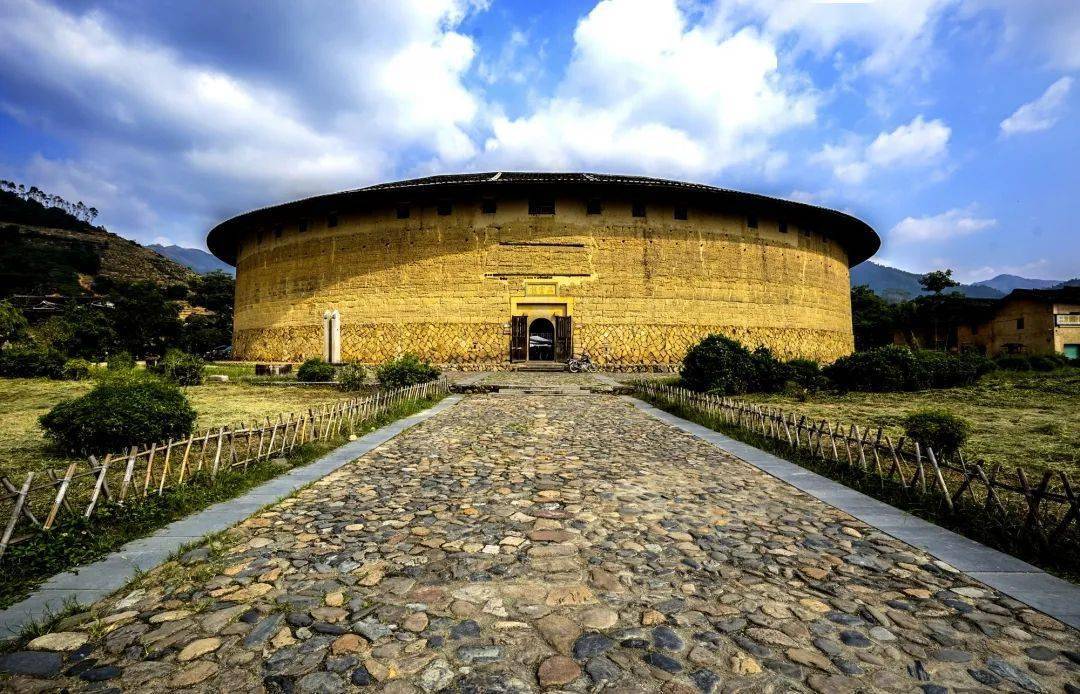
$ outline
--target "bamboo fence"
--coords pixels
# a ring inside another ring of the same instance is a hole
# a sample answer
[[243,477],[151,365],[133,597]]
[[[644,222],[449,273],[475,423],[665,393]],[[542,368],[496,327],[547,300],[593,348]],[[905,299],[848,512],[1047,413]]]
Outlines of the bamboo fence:
[[0,476],[0,522],[4,523],[0,543],[0,559],[8,546],[28,539],[38,532],[52,530],[64,514],[90,518],[105,504],[130,505],[182,486],[214,479],[223,470],[246,469],[253,464],[287,455],[299,446],[353,432],[356,427],[402,402],[447,394],[450,386],[444,377],[433,381],[321,406],[299,413],[279,414],[276,420],[266,417],[264,421],[209,429],[186,438],[154,443],[122,452],[71,463],[66,469],[29,472],[19,486]]
[[780,443],[784,447],[858,475],[878,480],[884,489],[886,484],[929,499],[947,514],[972,513],[1024,542],[1035,542],[1041,551],[1075,547],[1080,541],[1080,501],[1067,474],[1045,470],[1040,478],[1030,478],[1022,467],[1007,468],[999,464],[988,467],[978,461],[965,461],[961,452],[947,459],[937,456],[931,448],[902,435],[895,442],[880,428],[812,420],[791,411],[745,403],[729,398],[646,381],[633,384],[636,391],[659,403],[682,406]]

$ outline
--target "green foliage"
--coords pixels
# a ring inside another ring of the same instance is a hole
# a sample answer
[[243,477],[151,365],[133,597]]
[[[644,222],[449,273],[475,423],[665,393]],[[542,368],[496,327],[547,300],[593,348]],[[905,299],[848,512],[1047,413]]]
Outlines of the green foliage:
[[219,271],[214,271],[198,277],[191,283],[188,298],[189,302],[195,305],[203,307],[218,314],[224,314],[231,318],[233,311],[233,305],[235,290],[235,279],[226,273]]
[[179,387],[151,375],[131,371],[113,374],[102,380],[87,395],[59,403],[39,419],[46,436],[62,449],[80,455],[98,454],[121,451],[133,445],[145,445],[173,438],[183,438],[191,433],[197,415]]
[[367,376],[367,370],[361,364],[346,364],[338,369],[337,376],[337,381],[340,388],[345,391],[357,391],[361,390],[365,387]]
[[0,350],[0,377],[42,377],[56,379],[63,378],[64,356],[57,351],[50,348],[29,344],[23,344]]
[[215,314],[207,315],[193,314],[186,319],[183,326],[182,342],[186,350],[194,354],[204,355],[211,350],[221,346],[230,344],[232,340],[232,321],[231,314],[227,315]]
[[786,364],[790,381],[800,388],[810,392],[815,392],[826,389],[829,384],[828,380],[824,375],[819,364],[814,360],[797,359],[790,361]]
[[427,382],[435,379],[441,374],[437,368],[422,360],[416,354],[406,353],[379,366],[377,370],[377,376],[380,383],[384,388],[398,388]]
[[66,307],[61,315],[51,317],[35,330],[36,338],[50,345],[71,357],[99,360],[105,356],[116,340],[116,334],[112,326],[111,317],[103,310],[96,307],[73,303]]
[[927,386],[934,388],[949,388],[973,384],[978,376],[974,363],[957,355],[941,351],[927,350],[921,350],[915,353],[916,357],[927,377]]
[[13,343],[22,339],[25,335],[28,324],[26,318],[20,310],[8,301],[0,301],[0,347],[9,342]]
[[118,287],[112,314],[113,324],[122,328],[117,331],[117,343],[120,348],[137,356],[162,355],[169,347],[178,344],[182,326],[179,317],[179,305],[168,298],[164,289],[156,284],[144,281]]
[[129,371],[134,369],[136,364],[134,357],[128,352],[124,351],[120,351],[113,354],[109,355],[107,362],[107,370],[113,372]]
[[334,380],[335,371],[335,367],[320,358],[310,358],[303,363],[297,370],[297,380],[304,382],[330,382]]
[[1033,371],[1046,372],[1052,371],[1060,367],[1063,364],[1053,357],[1040,355],[1036,355],[1029,358],[1030,366]]
[[171,349],[149,370],[180,386],[191,386],[202,385],[205,363],[200,357],[186,353],[178,349]]
[[996,363],[997,367],[1004,370],[1013,371],[1031,371],[1032,367],[1030,361],[1026,356],[1020,355],[1008,355],[997,358]]
[[687,387],[700,392],[710,392],[728,395],[762,391],[767,392],[777,392],[782,389],[790,374],[786,365],[778,361],[767,348],[761,347],[752,352],[735,340],[713,333],[691,347],[683,361],[681,380]]
[[855,353],[838,359],[822,371],[832,383],[842,390],[885,392],[922,389],[928,384],[928,374],[914,353],[906,347],[890,345]]
[[92,364],[88,361],[80,358],[74,358],[66,361],[63,366],[62,372],[64,380],[85,380],[91,377]]
[[893,306],[877,295],[867,285],[852,287],[851,296],[853,328],[856,350],[860,351],[892,343],[894,330],[896,326],[896,312]]
[[945,269],[931,272],[923,275],[919,280],[920,285],[927,291],[939,295],[946,289],[953,287],[959,286],[959,282],[953,279],[951,269]]
[[0,236],[0,296],[18,294],[40,295],[56,292],[70,296],[86,294],[80,283],[80,275],[95,275],[101,267],[97,248],[89,242],[46,235],[10,224]]
[[903,421],[906,435],[921,444],[932,448],[936,455],[941,458],[955,454],[967,440],[971,432],[971,425],[964,419],[942,409],[923,409],[907,415]]
[[959,358],[967,362],[974,371],[977,378],[997,370],[998,366],[995,362],[984,355],[974,351],[970,351],[959,354]]

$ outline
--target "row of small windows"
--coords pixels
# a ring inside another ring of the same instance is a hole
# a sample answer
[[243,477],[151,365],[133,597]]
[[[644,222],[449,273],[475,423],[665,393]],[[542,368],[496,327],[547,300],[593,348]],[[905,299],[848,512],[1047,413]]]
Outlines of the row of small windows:
[[[553,215],[557,212],[555,200],[550,198],[530,198],[528,204],[528,214],[533,215]],[[600,199],[592,198],[585,201],[585,210],[587,215],[600,215],[603,211],[603,205]],[[480,207],[482,214],[493,214],[498,210],[495,199],[486,198],[481,201]],[[636,201],[631,203],[631,217],[642,218],[646,217],[646,204]],[[453,206],[450,201],[439,201],[436,205],[436,211],[439,216],[447,216],[452,214]],[[405,202],[396,206],[396,219],[408,219],[411,215],[411,206]],[[688,220],[688,208],[684,205],[678,205],[673,208],[673,219],[681,221]],[[745,217],[747,229],[759,229],[759,221],[757,215],[749,214]],[[338,213],[332,212],[326,216],[326,227],[335,228],[339,223]],[[302,233],[309,231],[309,220],[302,219],[297,221],[297,232]],[[279,224],[271,228],[275,238],[281,238],[285,227]],[[778,231],[785,234],[789,232],[788,223],[781,220],[778,224]],[[809,238],[813,233],[808,229],[800,228],[799,234]],[[260,230],[256,234],[257,243],[262,243],[264,232]],[[827,238],[823,236],[822,240],[827,242]]]

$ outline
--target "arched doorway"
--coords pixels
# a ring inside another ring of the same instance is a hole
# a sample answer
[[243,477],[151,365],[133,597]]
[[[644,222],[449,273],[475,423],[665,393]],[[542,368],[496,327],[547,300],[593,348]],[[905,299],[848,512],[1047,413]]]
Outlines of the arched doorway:
[[554,361],[554,354],[555,329],[553,323],[545,318],[536,318],[529,324],[529,342],[528,357],[529,361]]

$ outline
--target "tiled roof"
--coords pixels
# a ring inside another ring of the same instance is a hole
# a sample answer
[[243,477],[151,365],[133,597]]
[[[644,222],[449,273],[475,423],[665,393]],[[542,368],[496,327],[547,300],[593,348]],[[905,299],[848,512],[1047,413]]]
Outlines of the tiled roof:
[[250,211],[220,223],[208,233],[207,244],[211,252],[223,261],[236,264],[236,235],[243,229],[266,223],[278,216],[296,216],[333,211],[348,204],[369,201],[392,202],[393,195],[436,199],[451,192],[490,193],[501,189],[550,187],[629,191],[640,189],[672,196],[684,196],[698,203],[710,201],[744,209],[749,212],[781,215],[788,221],[822,229],[846,248],[852,266],[868,258],[880,247],[880,239],[870,226],[851,215],[818,206],[702,184],[650,177],[580,172],[486,172],[441,175],[390,182],[294,201]]

